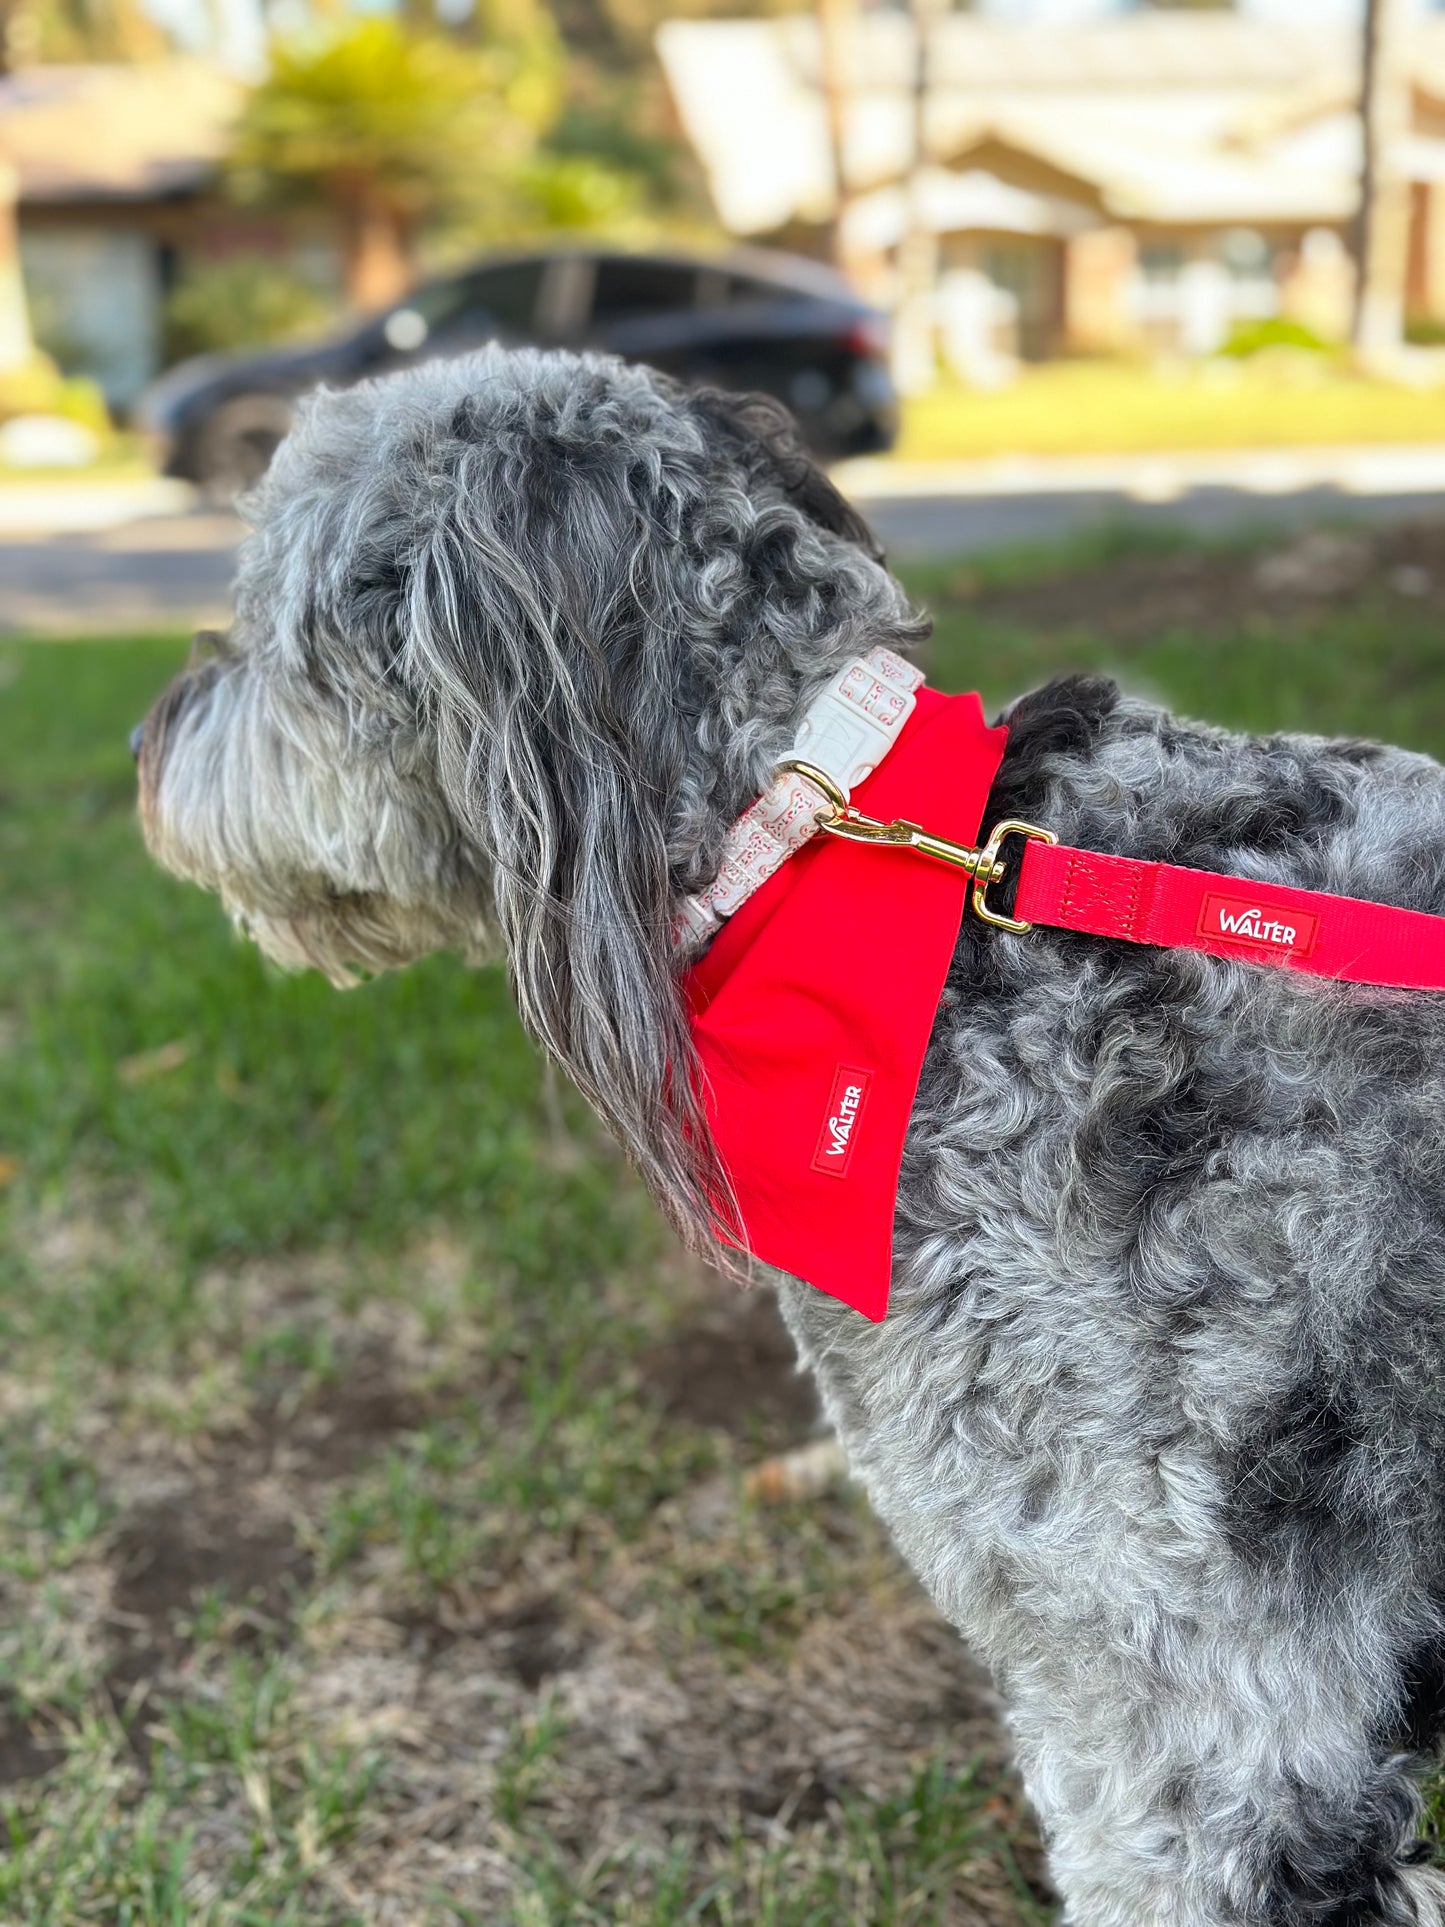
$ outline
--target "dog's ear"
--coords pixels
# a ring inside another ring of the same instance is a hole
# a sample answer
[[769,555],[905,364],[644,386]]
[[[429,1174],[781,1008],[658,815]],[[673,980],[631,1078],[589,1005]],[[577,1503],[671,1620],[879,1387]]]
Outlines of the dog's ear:
[[820,527],[855,544],[875,562],[884,563],[884,551],[874,532],[807,453],[794,417],[781,402],[769,395],[699,388],[690,395],[692,407],[713,436],[731,445],[741,464],[761,481],[771,481],[803,514]]
[[623,1145],[658,1201],[688,1242],[715,1257],[712,1202],[725,1195],[699,1100],[695,1056],[672,961],[667,797],[682,786],[685,706],[681,698],[682,651],[658,646],[644,611],[667,606],[660,579],[675,548],[663,504],[648,500],[648,468],[621,439],[577,453],[563,438],[531,433],[498,458],[497,439],[436,496],[427,532],[410,561],[403,669],[435,734],[442,787],[465,832],[486,853],[519,1012],[535,1039],[557,1060]]

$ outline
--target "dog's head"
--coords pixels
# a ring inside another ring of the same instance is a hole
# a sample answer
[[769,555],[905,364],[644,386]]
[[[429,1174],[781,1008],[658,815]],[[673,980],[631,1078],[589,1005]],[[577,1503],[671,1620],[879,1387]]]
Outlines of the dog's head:
[[786,411],[764,399],[686,393],[666,379],[608,358],[489,351],[309,401],[252,500],[230,636],[212,641],[156,704],[138,736],[142,817],[149,848],[164,866],[219,893],[237,921],[279,962],[316,965],[341,984],[440,947],[507,957],[523,1018],[614,1129],[675,1221],[702,1237],[710,1182],[669,938],[675,903],[714,875],[724,829],[761,789],[809,698],[845,658],[880,642],[907,647],[920,634],[861,521],[801,452]]

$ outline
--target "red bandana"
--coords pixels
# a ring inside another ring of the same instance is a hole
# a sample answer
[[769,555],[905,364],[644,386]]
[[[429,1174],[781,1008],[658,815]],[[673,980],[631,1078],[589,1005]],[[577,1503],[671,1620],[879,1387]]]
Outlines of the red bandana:
[[[892,1264],[892,1230],[903,1144],[928,1040],[956,942],[968,885],[963,872],[921,860],[906,850],[862,846],[819,835],[739,907],[684,979],[714,1139],[734,1188],[741,1223],[724,1233],[729,1241],[880,1321],[886,1312]],[[952,840],[974,844],[1007,737],[1006,728],[987,728],[977,695],[947,697],[924,687],[894,749],[851,798],[860,810],[882,818],[907,817]]]

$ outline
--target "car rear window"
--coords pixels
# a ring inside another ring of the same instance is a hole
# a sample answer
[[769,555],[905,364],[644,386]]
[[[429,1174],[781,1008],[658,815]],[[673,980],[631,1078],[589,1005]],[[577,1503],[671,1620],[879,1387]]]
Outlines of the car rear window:
[[597,261],[592,304],[593,323],[618,321],[660,312],[692,308],[696,298],[697,272],[693,267],[650,260],[610,257]]
[[472,325],[493,325],[508,333],[529,334],[533,326],[542,266],[536,260],[503,264],[416,289],[405,305],[418,309],[433,332]]
[[534,325],[542,265],[534,260],[507,264],[479,272],[471,278],[474,303],[488,312],[500,326],[510,331],[530,333]]
[[776,303],[800,299],[800,291],[775,282],[750,276],[730,275],[727,279],[726,301],[732,305],[743,304]]

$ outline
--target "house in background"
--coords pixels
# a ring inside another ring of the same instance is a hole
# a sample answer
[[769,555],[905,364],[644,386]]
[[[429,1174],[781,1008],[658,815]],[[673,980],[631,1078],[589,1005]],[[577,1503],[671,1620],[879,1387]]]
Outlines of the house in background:
[[217,190],[217,171],[244,95],[235,75],[200,58],[130,66],[56,66],[29,68],[0,79],[0,159],[17,175],[20,260],[36,337],[67,368],[96,378],[113,407],[124,408],[162,364],[164,300],[184,262],[241,251],[286,254],[296,245],[291,232],[229,206]]
[[[1238,323],[1290,315],[1328,337],[1346,334],[1354,280],[1347,241],[1359,199],[1358,35],[1344,27],[1305,30],[1214,12],[1138,13],[1045,32],[976,16],[943,15],[925,50],[924,123],[927,163],[912,180],[918,59],[910,16],[882,9],[858,14],[843,45],[841,209],[821,77],[822,48],[813,18],[665,23],[657,42],[683,127],[704,165],[719,218],[735,234],[820,248],[836,220],[840,253],[864,287],[884,301],[896,290],[899,246],[920,225],[937,243],[939,330],[962,371],[986,377],[991,356],[1154,350],[1198,355],[1218,349]],[[1420,18],[1411,27],[1412,127],[1402,152],[1412,191],[1411,319],[1445,325],[1445,20]]]

